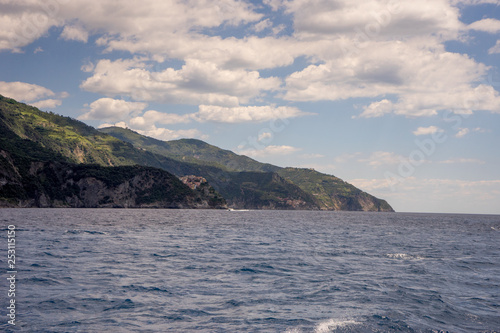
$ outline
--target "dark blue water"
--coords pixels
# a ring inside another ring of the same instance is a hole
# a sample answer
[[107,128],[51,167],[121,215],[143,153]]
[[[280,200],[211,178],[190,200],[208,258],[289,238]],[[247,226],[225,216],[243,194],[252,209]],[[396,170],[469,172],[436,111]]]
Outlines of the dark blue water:
[[[2,233],[0,238],[2,275],[0,282],[0,330],[30,332],[379,332],[500,332],[500,216],[378,213],[257,211],[241,212],[190,210],[24,209],[2,209],[0,213]],[[16,226],[17,281],[16,294],[17,313],[15,330],[6,323],[6,268],[7,227],[10,223]]]

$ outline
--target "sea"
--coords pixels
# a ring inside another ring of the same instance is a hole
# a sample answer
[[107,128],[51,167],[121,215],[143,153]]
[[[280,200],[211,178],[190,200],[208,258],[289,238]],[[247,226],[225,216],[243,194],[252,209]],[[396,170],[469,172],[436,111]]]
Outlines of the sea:
[[[0,209],[0,260],[2,275],[0,281],[0,332],[281,332],[285,333],[370,332],[500,332],[500,215],[469,215],[305,211],[256,211],[125,209]],[[7,296],[11,283],[7,257],[9,230],[15,230],[15,296]],[[15,299],[15,325],[9,322],[9,303]]]

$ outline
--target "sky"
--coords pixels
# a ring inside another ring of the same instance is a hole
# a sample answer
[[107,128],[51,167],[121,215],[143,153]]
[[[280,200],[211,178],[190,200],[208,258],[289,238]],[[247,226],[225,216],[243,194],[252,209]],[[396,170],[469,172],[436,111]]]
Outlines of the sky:
[[0,0],[0,93],[44,110],[75,118],[95,127],[122,126],[161,140],[196,138],[225,149],[276,165],[310,168],[339,177],[376,196],[387,200],[397,212],[415,212],[500,214],[500,3],[496,0],[265,0],[254,1],[234,0],[144,0],[140,2],[112,0]]

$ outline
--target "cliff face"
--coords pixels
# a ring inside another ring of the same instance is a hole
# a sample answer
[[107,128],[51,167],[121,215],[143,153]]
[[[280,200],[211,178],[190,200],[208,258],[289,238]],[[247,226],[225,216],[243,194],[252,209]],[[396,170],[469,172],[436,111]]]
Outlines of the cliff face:
[[230,181],[222,184],[213,182],[217,186],[217,190],[226,198],[230,207],[241,209],[268,209],[297,210],[318,210],[313,198],[298,187],[275,173],[265,172],[235,172],[230,174]]
[[0,207],[34,207],[117,208],[226,208],[225,201],[214,190],[199,191],[190,189],[174,176],[162,170],[141,166],[103,167],[96,165],[76,165],[68,163],[31,161],[24,175],[22,168],[16,167],[14,159],[6,151],[0,151],[0,160],[2,167],[0,167]]

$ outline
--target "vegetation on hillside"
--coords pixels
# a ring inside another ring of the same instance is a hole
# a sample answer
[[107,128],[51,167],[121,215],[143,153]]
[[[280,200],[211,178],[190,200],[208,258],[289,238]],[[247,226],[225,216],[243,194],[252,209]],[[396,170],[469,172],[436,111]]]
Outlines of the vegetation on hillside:
[[227,171],[246,171],[275,172],[281,168],[269,164],[256,161],[246,156],[238,155],[229,150],[225,150],[196,139],[182,139],[170,141],[163,141],[141,135],[131,130],[118,127],[109,127],[98,130],[104,133],[109,134],[119,139],[132,144],[136,147],[150,152],[168,157],[179,161],[208,166],[214,166]]
[[[280,182],[267,181],[267,187],[258,191],[248,188],[244,178],[236,171],[232,171],[227,167],[215,162],[211,163],[193,158],[188,162],[179,158],[174,158],[155,153],[155,150],[138,147],[95,129],[77,120],[44,112],[24,104],[15,102],[10,103],[3,97],[0,101],[0,109],[6,125],[18,136],[23,137],[32,142],[36,142],[49,151],[60,155],[62,160],[73,163],[90,164],[96,164],[102,166],[113,166],[142,165],[160,168],[174,174],[178,177],[189,174],[202,176],[233,206],[239,208],[248,208],[277,207],[282,205],[283,198],[291,197],[298,200],[308,201],[300,197],[301,190],[291,183],[287,188],[296,194],[273,195],[273,185],[278,192],[282,191]],[[179,140],[178,151],[182,150],[182,142],[195,143],[200,151],[206,151],[205,156],[209,156],[210,152],[202,148],[207,147],[213,151],[219,151],[217,147],[211,146],[198,140]],[[259,163],[246,157],[240,157],[241,162]],[[223,154],[228,162],[231,155],[239,156],[227,151]],[[146,141],[155,140],[150,138],[142,137]]]
[[[129,144],[101,133],[79,121],[49,113],[42,112],[37,109],[0,96],[0,204],[10,206],[68,206],[89,207],[88,201],[83,199],[84,192],[79,183],[94,180],[98,182],[99,191],[86,191],[97,198],[104,192],[110,194],[95,202],[91,200],[90,207],[105,206],[119,207],[124,206],[134,207],[151,205],[162,207],[190,207],[203,206],[204,201],[208,203],[206,208],[226,206],[224,199],[211,188],[204,191],[193,191],[173,175],[161,169],[137,165],[132,159],[128,160],[110,153],[118,148],[132,157],[137,150]],[[134,189],[113,200],[112,196],[122,191],[116,188],[124,184]],[[145,178],[142,185],[138,183],[138,174]],[[110,167],[113,162],[126,164],[121,166]],[[86,147],[75,154],[72,148],[78,150],[78,147]],[[134,200],[124,205],[120,200]],[[90,161],[99,163],[77,163],[82,161]]]
[[[77,120],[42,111],[11,99],[0,96],[0,150],[10,152],[10,157],[0,157],[0,172],[15,172],[18,168],[23,176],[16,182],[9,183],[12,188],[2,186],[1,191],[12,193],[21,187],[26,189],[35,189],[39,186],[29,173],[33,161],[54,161],[81,165],[85,173],[94,178],[98,176],[107,181],[111,185],[123,180],[123,175],[133,169],[122,168],[118,171],[102,167],[121,167],[138,165],[159,168],[180,177],[186,175],[194,175],[206,178],[211,186],[234,208],[305,209],[393,211],[385,201],[376,198],[335,177],[304,169],[282,168],[254,160],[194,139],[184,139],[166,142],[143,136],[128,129],[113,127],[97,130]],[[22,195],[29,196],[34,192],[30,190]],[[85,165],[93,165],[87,170]],[[74,170],[81,170],[74,166]]]
[[[267,199],[279,205],[284,194],[280,194],[285,178],[288,185],[296,185],[293,189],[286,186],[288,193],[293,193],[309,205],[325,210],[384,211],[392,211],[390,205],[384,200],[379,199],[334,176],[324,174],[311,169],[295,168],[282,168],[269,164],[261,163],[245,156],[238,155],[228,150],[224,150],[199,140],[191,139],[184,139],[165,142],[144,136],[131,130],[117,127],[109,127],[99,130],[117,138],[121,139],[141,148],[178,161],[188,161],[194,164],[206,167],[209,166],[226,171],[217,174],[200,172],[229,200],[238,201],[243,195],[250,199],[255,204]],[[265,175],[251,173],[258,171],[270,173]],[[245,180],[249,177],[255,180],[261,178],[258,182]],[[224,178],[230,178],[232,182],[220,180]],[[239,174],[233,171],[244,172]],[[267,183],[269,179],[275,180]],[[302,191],[297,191],[297,187]]]
[[376,198],[348,183],[334,176],[323,174],[312,169],[294,168],[284,168],[278,171],[278,174],[292,182],[308,193],[313,195],[323,209],[332,210],[370,211],[393,211],[387,201]]

